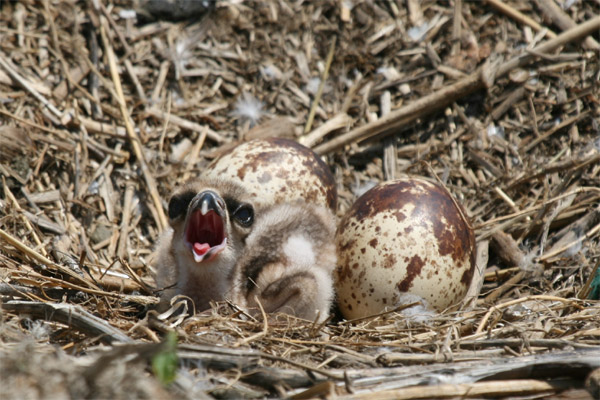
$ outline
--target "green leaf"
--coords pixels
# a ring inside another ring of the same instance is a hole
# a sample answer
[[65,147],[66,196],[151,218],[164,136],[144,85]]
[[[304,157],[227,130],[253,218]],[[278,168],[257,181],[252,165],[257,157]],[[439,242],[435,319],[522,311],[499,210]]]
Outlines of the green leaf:
[[177,352],[176,354],[177,346],[177,335],[173,332],[169,332],[166,337],[161,351],[152,358],[152,370],[157,379],[165,386],[169,384],[175,380],[178,363]]

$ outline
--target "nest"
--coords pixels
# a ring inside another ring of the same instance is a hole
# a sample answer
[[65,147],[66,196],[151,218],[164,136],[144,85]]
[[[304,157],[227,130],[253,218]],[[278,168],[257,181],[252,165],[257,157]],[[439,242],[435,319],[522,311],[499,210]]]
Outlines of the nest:
[[[347,397],[351,398],[538,397],[564,392],[564,396],[598,396],[600,357],[599,251],[600,231],[599,20],[596,2],[538,0],[531,2],[401,2],[343,1],[291,2],[284,0],[252,3],[224,0],[215,3],[28,0],[0,5],[0,146],[1,204],[0,213],[0,362],[2,394],[11,398],[170,398]],[[460,310],[421,318],[407,317],[400,308],[354,322],[337,319],[320,325],[280,314],[251,318],[226,302],[189,318],[151,310],[158,301],[151,264],[153,244],[166,224],[164,202],[173,188],[197,174],[220,153],[245,140],[270,136],[291,137],[312,148],[325,159],[337,179],[340,217],[362,191],[378,182],[410,174],[440,180],[471,216],[478,243],[478,270],[469,295]],[[160,373],[163,356],[177,355],[175,375]],[[161,339],[172,330],[177,334],[177,347]]]

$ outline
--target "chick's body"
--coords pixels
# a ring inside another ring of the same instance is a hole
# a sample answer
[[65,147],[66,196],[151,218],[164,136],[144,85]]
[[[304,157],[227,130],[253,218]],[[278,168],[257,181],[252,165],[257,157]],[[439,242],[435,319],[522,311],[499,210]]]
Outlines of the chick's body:
[[324,207],[297,202],[290,204],[281,204],[270,207],[262,213],[246,240],[246,247],[233,272],[231,297],[235,303],[245,308],[257,311],[258,301],[266,312],[282,312],[313,321],[316,317],[321,321],[327,318],[333,297],[333,287],[332,274],[336,264],[336,256],[334,240],[335,228],[335,220],[330,211]]

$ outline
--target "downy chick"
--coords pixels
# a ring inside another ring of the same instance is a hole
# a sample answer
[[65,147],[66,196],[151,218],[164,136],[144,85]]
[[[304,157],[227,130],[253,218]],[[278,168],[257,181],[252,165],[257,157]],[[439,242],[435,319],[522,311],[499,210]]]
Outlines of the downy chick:
[[232,273],[232,287],[230,295],[233,302],[256,313],[258,309],[257,299],[266,312],[284,312],[304,319],[324,321],[328,317],[331,304],[334,296],[332,274],[336,264],[336,252],[334,243],[335,227],[335,219],[327,208],[312,204],[296,203],[285,203],[272,206],[260,214],[246,240],[246,248]]
[[245,240],[254,222],[254,209],[249,197],[241,187],[228,181],[201,178],[190,181],[175,192],[170,199],[168,209],[170,227],[160,239],[156,252],[155,268],[157,273],[156,279],[159,288],[163,289],[160,306],[164,308],[172,297],[180,294],[187,296],[193,300],[197,312],[210,308],[210,302],[223,300],[230,289],[230,277],[237,261],[242,255]]

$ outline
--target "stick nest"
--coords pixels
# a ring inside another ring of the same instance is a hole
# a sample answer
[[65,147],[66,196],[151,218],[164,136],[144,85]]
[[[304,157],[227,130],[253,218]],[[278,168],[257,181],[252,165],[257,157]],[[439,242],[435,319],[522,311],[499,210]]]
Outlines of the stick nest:
[[[576,395],[597,395],[600,363],[600,308],[595,279],[600,261],[600,111],[598,26],[583,35],[584,24],[598,19],[598,4],[592,1],[470,2],[273,1],[252,3],[224,0],[215,3],[174,1],[25,1],[0,4],[0,169],[2,193],[0,203],[0,382],[4,396],[15,398],[120,398],[129,397],[223,398],[372,396],[400,398],[542,396],[566,390]],[[293,137],[322,155],[337,179],[340,217],[360,194],[378,182],[408,174],[439,179],[462,204],[470,216],[478,241],[478,268],[471,295],[459,310],[422,318],[408,317],[398,309],[358,321],[333,320],[321,325],[279,314],[253,319],[225,302],[185,320],[176,314],[158,316],[152,309],[158,300],[151,266],[153,245],[165,225],[164,204],[173,188],[197,174],[214,158],[240,141],[269,136]],[[156,356],[173,352],[160,339],[169,331],[177,331],[179,363],[174,383],[157,382]],[[575,36],[544,48],[571,28]]]

